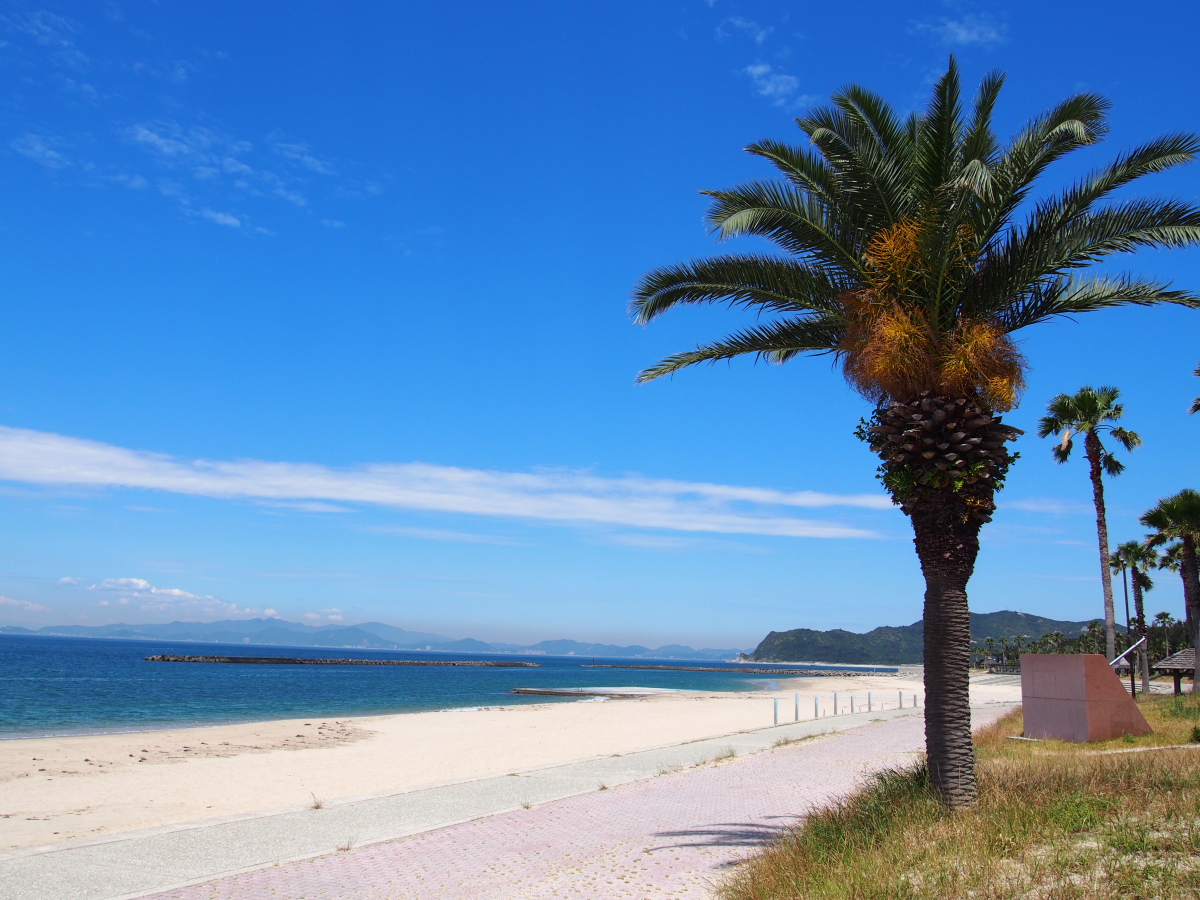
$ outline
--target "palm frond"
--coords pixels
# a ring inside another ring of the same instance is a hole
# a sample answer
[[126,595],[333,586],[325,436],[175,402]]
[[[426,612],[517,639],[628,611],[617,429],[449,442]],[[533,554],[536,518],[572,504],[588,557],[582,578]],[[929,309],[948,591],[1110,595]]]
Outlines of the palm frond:
[[781,321],[736,333],[721,341],[699,347],[696,350],[672,355],[638,374],[637,383],[644,383],[701,363],[712,363],[745,355],[753,355],[770,362],[781,363],[801,353],[827,353],[836,352],[845,324],[831,316],[810,319]]
[[723,256],[657,269],[644,276],[635,289],[631,306],[636,322],[645,324],[675,305],[725,303],[731,306],[750,308],[760,312],[787,313],[815,312],[836,314],[838,310],[837,296],[849,287],[841,278],[816,266],[777,257],[747,256]]
[[[987,317],[1028,292],[1037,293],[1057,284],[1057,278],[1116,253],[1129,252],[1145,247],[1181,247],[1200,242],[1200,208],[1174,201],[1130,201],[1071,218],[1067,214],[1068,203],[1061,199],[1040,204],[1024,227],[1014,229],[1005,239],[989,248],[963,298],[964,314]],[[1150,302],[1179,302],[1156,300]]]
[[[1131,451],[1137,447],[1141,446],[1143,442],[1141,438],[1137,433],[1121,427],[1114,427],[1110,429],[1110,433],[1114,439],[1118,441],[1126,450]],[[1113,418],[1119,418],[1123,411],[1119,406],[1114,409]]]
[[750,235],[766,238],[796,256],[818,259],[828,266],[836,266],[848,273],[858,272],[861,250],[867,234],[856,220],[846,215],[836,215],[814,197],[781,183],[751,182],[730,190],[701,192],[714,199],[705,217],[721,240]]
[[768,139],[750,144],[745,151],[768,160],[780,170],[798,190],[809,192],[830,206],[837,205],[840,192],[837,174],[818,154],[811,153],[807,149]]
[[1148,306],[1163,303],[1170,303],[1200,309],[1200,296],[1185,291],[1172,289],[1168,284],[1139,279],[1132,276],[1124,275],[1082,279],[1057,278],[1034,286],[1005,307],[997,305],[992,313],[1006,331],[1010,332],[1060,316],[1068,316],[1126,305]]
[[1110,453],[1102,452],[1100,460],[1100,464],[1105,473],[1111,477],[1119,476],[1124,470],[1125,466]]
[[914,163],[915,188],[922,202],[932,203],[942,188],[958,174],[959,147],[963,128],[959,72],[956,60],[952,55],[947,71],[935,85],[929,107],[922,118]]
[[970,122],[963,143],[963,157],[968,163],[976,161],[989,168],[996,160],[999,148],[997,140],[992,128],[992,118],[994,109],[1005,80],[1005,75],[999,71],[989,73],[985,76],[976,95]]
[[1068,98],[1048,112],[1032,121],[1015,137],[993,167],[994,192],[990,201],[977,207],[971,219],[982,246],[986,246],[1004,228],[1012,214],[1024,201],[1036,180],[1049,165],[1076,149],[1097,142],[1106,132],[1105,115],[1110,107],[1108,101],[1096,94],[1082,93]]

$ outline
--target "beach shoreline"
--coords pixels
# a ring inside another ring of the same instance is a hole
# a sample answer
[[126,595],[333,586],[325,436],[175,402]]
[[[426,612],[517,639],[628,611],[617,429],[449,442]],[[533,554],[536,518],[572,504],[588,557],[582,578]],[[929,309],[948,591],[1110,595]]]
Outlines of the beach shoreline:
[[[289,719],[153,731],[11,739],[0,742],[0,847],[9,850],[311,805],[482,778],[732,734],[771,726],[777,701],[781,723],[794,719],[793,694],[801,693],[801,720],[811,718],[816,697],[828,714],[833,691],[865,701],[867,692],[887,708],[896,709],[899,693],[921,695],[920,681],[878,675],[840,678],[788,679],[771,691],[669,694],[598,702],[591,700],[453,709],[361,717]],[[979,685],[973,693],[976,702],[1019,700],[1019,687]]]

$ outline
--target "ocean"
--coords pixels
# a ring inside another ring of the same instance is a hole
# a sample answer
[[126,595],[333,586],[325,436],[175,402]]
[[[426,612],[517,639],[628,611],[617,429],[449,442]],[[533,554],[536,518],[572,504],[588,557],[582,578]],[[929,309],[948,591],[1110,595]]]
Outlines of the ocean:
[[[728,672],[683,672],[584,668],[593,658],[398,652],[343,649],[13,635],[0,635],[0,739],[69,734],[147,730],[291,718],[335,718],[470,707],[580,701],[574,699],[509,693],[515,687],[568,687],[631,686],[713,691],[745,691],[771,687],[768,678],[738,671],[736,666],[708,661],[594,659],[597,663],[717,666]],[[538,663],[538,668],[246,665],[148,662],[145,657],[158,654],[388,659],[468,659],[526,660]]]

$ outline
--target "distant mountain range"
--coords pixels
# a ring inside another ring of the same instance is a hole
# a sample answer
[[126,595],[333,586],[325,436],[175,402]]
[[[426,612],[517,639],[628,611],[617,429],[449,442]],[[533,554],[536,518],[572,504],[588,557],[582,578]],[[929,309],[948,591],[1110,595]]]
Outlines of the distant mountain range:
[[[768,634],[750,654],[736,649],[698,649],[676,644],[654,648],[579,642],[571,640],[548,640],[530,645],[490,642],[470,638],[455,640],[440,634],[411,631],[374,621],[351,626],[314,626],[273,618],[209,622],[188,622],[143,625],[53,626],[32,630],[13,626],[0,628],[0,633],[265,645],[384,650],[423,650],[441,652],[707,660],[729,660],[740,658],[749,662],[814,662],[860,664],[919,664],[922,660],[923,624],[919,621],[905,627],[883,626],[863,634],[842,630],[820,631],[802,628]],[[991,638],[1022,636],[1032,638],[1058,631],[1071,638],[1083,633],[1091,620],[1078,622],[1056,620],[1008,610],[983,614],[971,613],[971,637],[979,642]]]
[[[862,634],[842,630],[820,631],[802,628],[781,632],[771,632],[745,660],[755,662],[810,662],[865,664],[921,664],[923,648],[923,622],[917,621],[911,625],[898,627],[884,626]],[[1091,620],[1079,622],[1055,620],[1029,614],[1005,610],[986,614],[971,613],[971,636],[975,641],[1021,636],[1031,639],[1055,632],[1061,632],[1069,638],[1083,634]]]
[[730,660],[744,652],[738,649],[697,649],[675,644],[652,649],[638,645],[624,646],[563,640],[549,640],[530,645],[486,642],[470,638],[455,640],[440,634],[410,631],[382,623],[371,622],[350,626],[314,626],[274,618],[245,620],[225,620],[211,623],[175,622],[165,624],[84,626],[80,625],[50,626],[35,630],[12,626],[0,628],[0,634],[15,634],[158,640],[192,642],[372,649],[377,650],[421,650],[464,653],[510,653],[540,655],[566,655],[620,658],[698,659]]

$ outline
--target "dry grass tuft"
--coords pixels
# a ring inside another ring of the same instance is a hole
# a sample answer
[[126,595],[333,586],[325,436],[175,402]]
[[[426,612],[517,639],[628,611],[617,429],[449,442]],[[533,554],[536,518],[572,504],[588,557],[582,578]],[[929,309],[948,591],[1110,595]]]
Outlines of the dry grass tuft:
[[[735,871],[719,889],[722,900],[792,900],[796,898],[889,898],[1087,900],[1126,898],[1195,898],[1200,892],[1200,751],[1100,753],[1096,750],[1131,748],[1123,739],[1087,746],[1006,740],[1021,733],[1022,718],[1018,712],[979,732],[979,803],[969,810],[946,814],[932,793],[923,767],[880,773],[865,790],[808,818]],[[1142,708],[1157,733],[1133,741],[1142,747],[1188,744],[1200,715],[1200,704],[1166,699],[1145,701]]]

